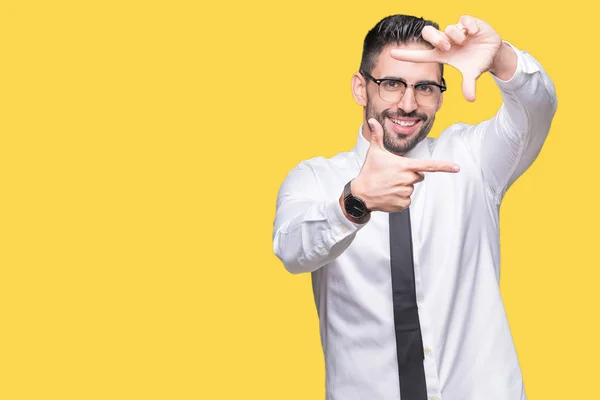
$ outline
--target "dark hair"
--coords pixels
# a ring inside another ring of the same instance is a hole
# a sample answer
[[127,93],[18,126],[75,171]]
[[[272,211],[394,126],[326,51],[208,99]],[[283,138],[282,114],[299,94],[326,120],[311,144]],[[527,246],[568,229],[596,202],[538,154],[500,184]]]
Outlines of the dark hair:
[[[439,25],[435,22],[407,15],[391,15],[378,22],[367,34],[364,40],[360,70],[371,73],[375,65],[378,56],[385,47],[392,44],[401,45],[405,45],[411,43],[422,43],[433,49],[433,46],[422,37],[421,32],[424,27],[430,25],[439,30]],[[442,69],[443,76],[443,64],[440,64]]]

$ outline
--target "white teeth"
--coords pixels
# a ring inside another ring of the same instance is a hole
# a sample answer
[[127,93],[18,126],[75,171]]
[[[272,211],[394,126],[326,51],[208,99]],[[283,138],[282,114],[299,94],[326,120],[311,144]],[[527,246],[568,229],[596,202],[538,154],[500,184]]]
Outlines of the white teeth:
[[416,124],[417,121],[413,121],[407,122],[409,121],[403,121],[391,119],[392,122],[398,125],[405,127],[410,127]]

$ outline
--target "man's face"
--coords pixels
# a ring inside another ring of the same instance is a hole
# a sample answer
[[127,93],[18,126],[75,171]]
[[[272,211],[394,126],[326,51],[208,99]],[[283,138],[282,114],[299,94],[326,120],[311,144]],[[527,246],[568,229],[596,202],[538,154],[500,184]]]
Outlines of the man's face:
[[[374,117],[383,126],[384,136],[384,145],[388,150],[397,154],[403,154],[409,151],[428,135],[433,125],[436,113],[441,106],[442,98],[434,107],[426,107],[416,103],[414,87],[407,87],[405,94],[396,104],[383,101],[378,94],[378,85],[374,82],[365,77],[367,98],[365,122]],[[410,84],[427,81],[434,82],[441,84],[441,71],[439,63],[415,63],[396,60],[389,55],[389,50],[399,46],[387,46],[379,56],[375,67],[370,74],[376,79],[391,78],[400,79]],[[430,50],[430,48],[422,44],[410,44],[402,48]]]

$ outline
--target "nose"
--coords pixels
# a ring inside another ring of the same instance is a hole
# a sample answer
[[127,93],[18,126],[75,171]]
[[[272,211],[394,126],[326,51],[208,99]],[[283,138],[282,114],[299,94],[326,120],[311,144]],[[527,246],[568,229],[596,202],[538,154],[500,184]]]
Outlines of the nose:
[[402,109],[404,112],[409,113],[417,109],[419,104],[416,102],[414,90],[412,87],[407,87],[404,94],[400,100],[398,104],[398,108]]

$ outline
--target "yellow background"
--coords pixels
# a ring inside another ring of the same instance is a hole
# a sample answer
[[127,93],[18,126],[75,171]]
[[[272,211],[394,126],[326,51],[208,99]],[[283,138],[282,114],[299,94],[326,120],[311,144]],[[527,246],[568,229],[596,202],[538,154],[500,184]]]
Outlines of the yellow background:
[[[289,275],[271,251],[271,233],[277,190],[286,173],[300,160],[319,155],[329,156],[353,147],[362,112],[350,95],[350,77],[358,66],[363,36],[383,16],[399,12],[432,18],[444,26],[455,22],[463,12],[486,20],[508,41],[539,59],[555,82],[560,106],[547,143],[537,161],[508,193],[501,211],[502,289],[530,400],[594,398],[600,352],[598,322],[598,215],[597,30],[593,10],[581,0],[550,6],[540,1],[485,2],[478,0],[410,2],[308,2],[78,1],[4,1],[0,4],[0,399],[324,399],[324,371],[309,275]],[[463,100],[458,71],[447,67],[449,90],[431,135],[456,121],[476,122],[494,115],[501,97],[487,74],[478,81],[476,103]]]

